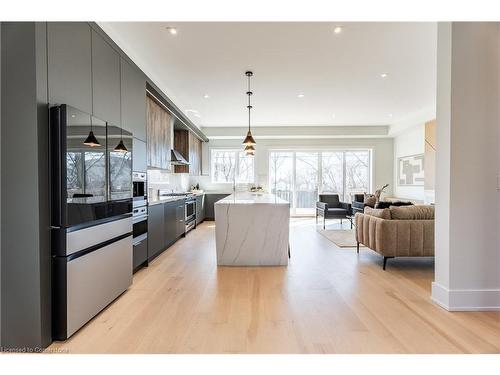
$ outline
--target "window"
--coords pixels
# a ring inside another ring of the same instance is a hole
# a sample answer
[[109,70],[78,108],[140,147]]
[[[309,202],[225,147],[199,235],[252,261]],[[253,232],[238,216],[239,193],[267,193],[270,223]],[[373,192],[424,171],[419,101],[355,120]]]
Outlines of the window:
[[211,176],[213,183],[231,183],[235,180],[236,183],[254,183],[254,156],[247,156],[244,151],[239,150],[217,149],[211,149]]
[[335,151],[276,151],[270,152],[269,161],[269,185],[272,193],[290,202],[292,213],[296,215],[313,213],[317,198],[319,193],[326,193],[339,194],[341,200],[345,202],[351,202],[354,194],[370,191],[371,185],[370,150],[339,150]]

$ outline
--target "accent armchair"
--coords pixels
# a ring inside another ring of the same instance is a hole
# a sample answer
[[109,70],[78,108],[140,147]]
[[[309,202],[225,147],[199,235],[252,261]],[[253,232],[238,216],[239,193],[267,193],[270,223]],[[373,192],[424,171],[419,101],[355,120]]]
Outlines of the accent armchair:
[[353,215],[356,213],[363,213],[364,211],[365,204],[364,201],[364,194],[354,194],[353,199],[351,204],[352,208],[352,213]]
[[[351,214],[351,205],[348,203],[340,202],[339,195],[337,194],[319,194],[319,200],[316,204],[316,224],[318,221],[318,216],[323,216],[323,229],[325,229],[325,224],[326,218],[340,219],[342,224],[342,219],[344,219]],[[352,226],[352,220],[351,222],[351,228]]]

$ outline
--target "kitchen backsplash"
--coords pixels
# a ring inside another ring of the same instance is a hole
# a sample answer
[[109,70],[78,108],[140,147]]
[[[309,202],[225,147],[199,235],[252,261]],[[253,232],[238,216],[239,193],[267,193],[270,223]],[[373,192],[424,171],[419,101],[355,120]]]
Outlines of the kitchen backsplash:
[[189,174],[185,173],[172,173],[164,170],[154,169],[148,169],[148,188],[150,194],[156,195],[158,190],[168,190],[176,192],[185,192],[189,190]]

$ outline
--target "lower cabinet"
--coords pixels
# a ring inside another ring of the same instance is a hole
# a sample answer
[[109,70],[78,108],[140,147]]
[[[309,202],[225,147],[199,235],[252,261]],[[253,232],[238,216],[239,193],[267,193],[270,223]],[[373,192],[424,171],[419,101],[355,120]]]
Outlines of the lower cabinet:
[[214,205],[217,201],[226,197],[230,195],[231,194],[205,194],[205,218],[208,220],[215,220],[215,216]]
[[177,233],[177,211],[178,201],[168,202],[164,204],[164,231],[165,235],[164,239],[165,243],[165,248],[171,245],[176,241],[178,236]]
[[145,264],[148,259],[148,241],[147,237],[141,241],[133,245],[133,268],[134,272],[140,268],[141,266]]
[[185,229],[184,221],[185,209],[184,200],[177,200],[153,205],[149,206],[148,215],[148,260],[151,260],[175,243],[178,238],[184,235]]
[[185,204],[183,200],[177,202],[176,214],[177,224],[176,229],[176,233],[177,237],[179,237],[185,234]]
[[200,195],[196,197],[196,223],[197,225],[201,223],[205,218],[205,195]]
[[149,206],[148,211],[148,259],[152,259],[162,252],[165,248],[164,209],[164,204],[158,204]]

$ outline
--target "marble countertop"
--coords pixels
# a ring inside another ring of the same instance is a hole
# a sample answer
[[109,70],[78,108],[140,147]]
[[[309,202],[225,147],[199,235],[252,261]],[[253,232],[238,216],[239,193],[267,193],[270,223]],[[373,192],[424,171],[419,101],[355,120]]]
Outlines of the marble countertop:
[[226,197],[220,200],[215,203],[216,205],[221,204],[262,204],[285,205],[289,205],[289,202],[282,199],[278,197],[273,194],[264,193],[238,192]]
[[174,201],[183,200],[186,198],[183,196],[167,196],[169,197],[164,196],[162,197],[154,197],[148,198],[148,205],[150,206]]

